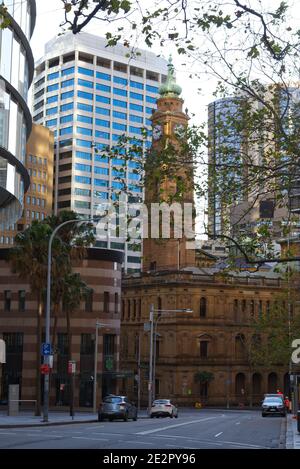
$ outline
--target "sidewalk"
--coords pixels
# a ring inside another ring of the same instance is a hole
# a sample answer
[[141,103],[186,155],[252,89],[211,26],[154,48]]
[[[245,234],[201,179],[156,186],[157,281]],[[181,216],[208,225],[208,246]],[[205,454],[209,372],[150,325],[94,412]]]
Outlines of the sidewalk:
[[[60,411],[49,411],[49,415],[48,422],[43,422],[43,416],[35,416],[32,411],[20,411],[19,416],[8,416],[6,411],[0,411],[0,428],[15,428],[30,427],[41,426],[62,425],[69,424],[92,423],[98,421],[98,415],[92,412],[75,412],[74,419],[69,415],[69,412]],[[146,410],[141,410],[139,413],[138,418],[148,418]]]
[[287,422],[286,443],[286,449],[300,449],[300,433],[298,433],[297,428],[297,420],[293,418],[293,415],[289,414],[287,417]]

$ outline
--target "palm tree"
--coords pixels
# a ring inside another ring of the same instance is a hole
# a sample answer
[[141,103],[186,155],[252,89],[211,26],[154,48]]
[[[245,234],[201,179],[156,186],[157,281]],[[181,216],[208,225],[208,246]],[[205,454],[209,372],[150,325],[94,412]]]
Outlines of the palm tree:
[[[72,343],[71,320],[71,315],[79,306],[81,301],[84,297],[88,287],[82,280],[79,273],[69,273],[65,277],[63,285],[62,304],[66,317],[68,340],[68,361],[72,360]],[[74,386],[73,379],[71,379],[71,384],[70,388],[71,392],[70,409],[70,415],[73,415],[74,395]]]
[[200,396],[205,400],[207,397],[207,388],[209,384],[214,378],[214,377],[213,373],[205,371],[197,371],[194,376],[195,382],[196,382],[200,383]]
[[51,232],[51,228],[45,223],[41,223],[34,221],[31,226],[23,232],[18,234],[15,239],[15,246],[11,251],[11,258],[13,270],[19,274],[19,277],[28,279],[30,285],[31,291],[35,297],[37,302],[37,331],[36,354],[36,398],[37,402],[36,411],[37,416],[41,414],[41,375],[40,371],[41,359],[42,320],[43,304],[43,300],[46,287],[47,269],[47,264],[48,242]]

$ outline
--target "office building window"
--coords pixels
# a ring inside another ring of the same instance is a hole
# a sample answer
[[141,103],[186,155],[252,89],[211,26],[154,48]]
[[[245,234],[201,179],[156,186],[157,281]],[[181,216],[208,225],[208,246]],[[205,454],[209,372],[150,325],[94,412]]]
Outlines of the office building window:
[[141,105],[136,104],[132,103],[130,103],[129,108],[132,110],[136,111],[143,112],[143,106]]
[[99,114],[103,115],[110,116],[110,110],[108,109],[103,108],[99,107],[96,107],[96,113]]
[[113,122],[113,129],[116,130],[120,130],[125,132],[127,130],[127,126],[125,124],[121,124],[116,122]]
[[114,83],[121,84],[126,86],[128,84],[128,80],[124,78],[116,76],[115,75],[113,79]]
[[90,172],[91,172],[92,168],[91,165],[87,165],[78,163],[75,164],[75,169],[79,171]]
[[106,104],[110,104],[111,101],[110,98],[104,96],[98,95],[96,95],[96,100],[97,102],[101,102]]
[[71,115],[64,116],[60,118],[60,122],[61,124],[65,123],[72,122],[73,118],[73,117],[72,113]]
[[110,296],[109,292],[105,291],[104,294],[103,308],[103,312],[107,313],[109,312],[109,308]]
[[113,99],[113,105],[116,106],[124,108],[127,108],[127,102],[115,99]]
[[142,102],[143,98],[143,95],[138,93],[134,92],[131,91],[130,93],[130,97],[137,100],[141,100]]
[[94,94],[81,91],[78,91],[77,96],[78,94],[78,97],[89,100],[93,100],[93,95]]
[[91,195],[91,190],[87,189],[79,188],[75,188],[75,195],[81,196],[85,196],[90,197]]
[[86,147],[91,148],[91,142],[89,141],[84,140],[80,139],[76,139],[76,145]]
[[90,185],[91,183],[91,178],[77,175],[75,175],[75,182],[79,183],[84,184]]
[[88,124],[92,124],[93,122],[93,121],[92,117],[91,117],[80,115],[77,116],[77,121],[80,122],[86,123]]
[[82,67],[78,67],[78,73],[93,77],[94,76],[94,72],[93,70]]
[[62,70],[62,73],[61,71],[62,76],[66,76],[74,73],[75,72],[75,68],[73,67],[69,67],[69,68]]
[[146,102],[147,102],[151,103],[156,104],[157,98],[154,98],[150,96],[146,96]]
[[130,118],[129,116],[131,122],[142,123],[143,123],[143,118],[140,116],[130,114]]
[[113,90],[115,95],[117,95],[127,97],[127,91],[123,89],[115,88],[114,86]]
[[109,169],[107,168],[99,167],[95,166],[94,168],[94,172],[97,174],[109,175]]
[[77,129],[77,133],[88,136],[92,136],[92,129],[90,129],[83,127],[78,127],[77,125],[76,131]]
[[111,88],[110,86],[98,83],[96,83],[96,90],[97,90],[109,93],[111,92]]
[[108,139],[110,138],[110,134],[106,132],[101,131],[97,131],[96,129],[95,134],[95,135],[97,138]]
[[59,84],[57,83],[52,85],[47,86],[47,92],[51,92],[55,91],[59,89]]
[[91,207],[91,206],[90,202],[83,201],[77,200],[75,200],[75,208],[78,209],[90,209]]
[[9,312],[11,311],[11,290],[5,290],[4,293],[4,311]]
[[50,115],[55,114],[58,112],[58,107],[55,107],[47,109],[46,114],[46,115]]
[[76,152],[76,157],[79,158],[91,161],[92,159],[92,155],[90,153],[79,151]]
[[56,102],[57,102],[58,98],[58,97],[59,96],[56,95],[52,96],[48,98],[47,97],[46,104],[50,104]]
[[108,187],[109,183],[109,181],[101,179],[94,179],[94,182],[95,186]]
[[61,100],[64,100],[69,98],[73,98],[74,96],[74,91],[73,90],[71,91],[66,92],[62,93],[61,94]]
[[77,106],[79,110],[84,110],[82,111],[91,112],[92,114],[93,110],[93,106],[88,104],[78,102]]
[[126,120],[127,118],[127,114],[119,111],[115,111],[114,109],[113,113],[113,117],[120,119],[122,119]]
[[60,129],[59,134],[60,136],[65,135],[69,133],[72,133],[73,127],[71,126],[69,127],[65,127],[67,128]]
[[46,122],[46,126],[49,127],[56,126],[57,124],[57,119],[52,119],[47,121]]
[[109,81],[111,80],[111,76],[108,74],[101,72],[96,72],[96,78]]
[[154,110],[154,108],[146,107],[146,113],[148,114],[152,114]]
[[84,80],[79,78],[78,81],[78,85],[81,86],[82,86],[93,89],[93,83],[92,81]]
[[144,88],[144,87],[143,83],[138,82],[131,80],[130,81],[130,85],[131,87],[143,90]]
[[146,84],[146,90],[153,93],[158,93],[158,87],[153,86]]
[[132,133],[141,134],[142,132],[141,133],[141,128],[133,126],[129,126],[129,131]]
[[67,87],[74,86],[74,79],[70,79],[68,80],[64,80],[66,81],[62,82],[61,87],[63,88]]
[[110,127],[110,122],[106,120],[100,119],[95,119],[95,122],[97,126],[100,126],[108,128]]

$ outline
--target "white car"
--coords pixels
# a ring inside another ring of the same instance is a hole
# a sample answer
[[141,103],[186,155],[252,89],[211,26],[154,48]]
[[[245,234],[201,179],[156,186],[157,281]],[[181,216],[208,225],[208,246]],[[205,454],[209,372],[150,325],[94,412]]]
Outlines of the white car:
[[168,416],[171,418],[176,417],[174,418],[178,418],[178,408],[173,404],[172,403],[170,399],[159,399],[154,401],[150,410],[150,418]]

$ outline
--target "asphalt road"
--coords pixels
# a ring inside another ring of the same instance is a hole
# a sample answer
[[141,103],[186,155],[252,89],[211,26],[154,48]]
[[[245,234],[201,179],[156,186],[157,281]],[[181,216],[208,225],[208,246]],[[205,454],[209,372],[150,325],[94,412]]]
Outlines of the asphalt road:
[[13,449],[144,449],[152,450],[157,449],[219,449],[261,449],[278,448],[283,417],[273,416],[262,418],[260,412],[254,411],[190,410],[192,411],[182,411],[177,419],[164,418],[156,419],[141,418],[136,422],[130,421],[126,422],[120,421],[92,423],[32,428],[24,428],[0,429],[0,448]]

